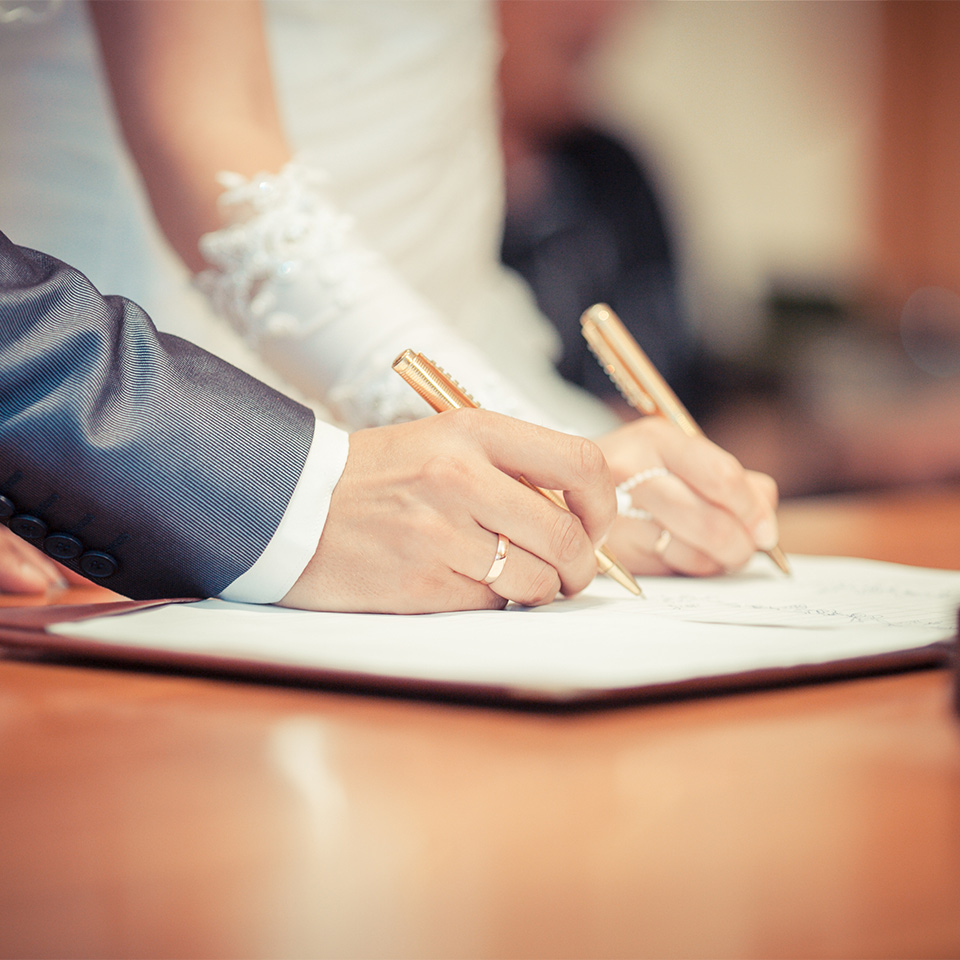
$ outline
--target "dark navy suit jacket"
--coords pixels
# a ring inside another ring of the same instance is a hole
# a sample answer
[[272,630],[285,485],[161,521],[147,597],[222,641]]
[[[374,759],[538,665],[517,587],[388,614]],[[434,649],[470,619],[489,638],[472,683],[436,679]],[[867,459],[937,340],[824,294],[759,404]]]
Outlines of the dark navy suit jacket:
[[119,297],[103,297],[80,273],[47,255],[15,246],[0,232],[0,517],[12,530],[66,564],[119,593],[138,598],[217,595],[257,560],[277,528],[301,473],[312,439],[315,420],[311,411],[182,339],[158,333],[142,309]]

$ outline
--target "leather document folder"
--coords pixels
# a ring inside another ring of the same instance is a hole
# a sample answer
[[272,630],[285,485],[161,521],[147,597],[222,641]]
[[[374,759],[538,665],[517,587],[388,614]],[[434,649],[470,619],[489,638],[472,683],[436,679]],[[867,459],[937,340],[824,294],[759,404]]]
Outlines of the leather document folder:
[[599,579],[583,594],[542,607],[413,616],[313,613],[208,600],[13,608],[0,610],[0,646],[33,656],[93,660],[264,681],[296,682],[326,688],[561,708],[722,692],[928,667],[948,667],[954,654],[960,573],[841,558],[790,557],[796,576],[785,579],[760,557],[741,574],[704,581],[679,578],[641,578],[646,599],[628,597],[612,583]]

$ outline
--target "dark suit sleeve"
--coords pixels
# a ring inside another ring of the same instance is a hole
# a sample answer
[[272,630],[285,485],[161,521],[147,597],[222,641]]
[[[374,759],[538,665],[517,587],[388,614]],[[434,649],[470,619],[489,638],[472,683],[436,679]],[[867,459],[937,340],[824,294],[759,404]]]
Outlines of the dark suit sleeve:
[[217,595],[257,560],[278,526],[306,461],[315,426],[312,412],[183,339],[158,333],[142,309],[119,297],[102,297],[81,274],[50,256],[15,246],[0,232],[0,517],[12,530],[95,581],[132,598]]

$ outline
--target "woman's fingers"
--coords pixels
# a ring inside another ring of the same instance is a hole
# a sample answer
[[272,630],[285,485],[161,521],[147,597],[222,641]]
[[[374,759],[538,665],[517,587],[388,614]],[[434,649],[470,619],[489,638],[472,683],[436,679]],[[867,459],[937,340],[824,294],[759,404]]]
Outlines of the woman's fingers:
[[691,575],[708,575],[742,567],[758,549],[770,549],[777,544],[779,534],[776,517],[777,487],[771,477],[745,470],[734,457],[703,437],[691,437],[661,418],[649,417],[630,424],[600,441],[618,482],[640,473],[643,479],[629,491],[635,508],[648,513],[648,519],[619,518],[609,543],[634,572],[645,574],[675,572]]
[[681,574],[691,576],[713,576],[735,568],[726,566],[706,552],[687,543],[655,519],[639,520],[622,517],[617,520],[607,542],[623,564],[635,575],[654,576],[669,574]]
[[[650,522],[636,521],[634,523],[668,530],[674,540],[684,544],[707,557],[722,569],[735,569],[743,565],[757,551],[757,544],[744,525],[732,512],[706,499],[680,477],[672,474],[647,483],[643,492],[643,507],[653,515]],[[700,561],[690,558],[688,562],[672,567],[679,572],[691,573],[698,572],[703,565]],[[671,559],[677,559],[677,550],[671,552]],[[647,533],[638,529],[639,536]]]
[[762,483],[758,480],[759,474],[750,475],[733,456],[703,437],[688,437],[668,423],[663,425],[669,429],[663,432],[660,447],[665,466],[706,502],[736,518],[758,549],[770,549],[777,545],[779,534],[775,512],[776,488],[771,478]]
[[776,481],[770,475],[754,471],[746,470],[747,481],[754,489],[757,495],[762,498],[765,502],[770,504],[773,509],[777,507],[779,500],[779,493]]

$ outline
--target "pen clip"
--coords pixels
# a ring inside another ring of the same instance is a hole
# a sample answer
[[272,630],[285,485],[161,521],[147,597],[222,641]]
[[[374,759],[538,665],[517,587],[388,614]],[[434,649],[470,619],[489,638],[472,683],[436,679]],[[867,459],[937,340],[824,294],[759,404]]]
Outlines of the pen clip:
[[[605,304],[596,304],[585,311],[581,317],[582,332],[590,348],[629,404],[644,414],[659,414],[675,424],[688,436],[703,436],[702,431],[613,311]],[[783,552],[777,544],[766,552],[784,573],[789,574],[791,569]]]
[[643,388],[635,377],[629,375],[627,366],[604,336],[604,331],[592,317],[586,317],[582,322],[582,332],[589,348],[611,380],[629,405],[646,415],[656,414],[658,409],[653,399]]
[[594,354],[628,402],[643,414],[659,414],[674,422],[689,436],[703,435],[700,428],[643,351],[629,333],[614,312],[604,304],[597,304],[585,311],[581,318],[582,332]]

